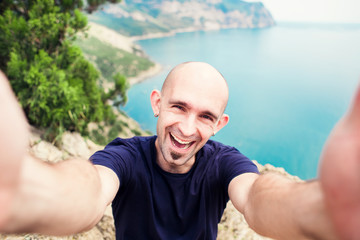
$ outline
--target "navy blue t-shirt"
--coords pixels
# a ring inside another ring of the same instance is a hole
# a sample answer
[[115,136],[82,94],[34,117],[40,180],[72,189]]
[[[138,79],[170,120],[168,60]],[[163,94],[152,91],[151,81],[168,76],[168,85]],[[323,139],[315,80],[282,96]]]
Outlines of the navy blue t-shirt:
[[116,239],[122,239],[126,240],[133,239],[139,240],[146,239],[184,239],[188,240],[197,239],[217,239],[217,227],[229,198],[227,190],[230,182],[233,178],[243,173],[250,172],[258,173],[257,167],[236,149],[211,140],[197,153],[195,163],[189,172],[182,174],[174,174],[164,171],[156,164],[155,136],[151,137],[136,137],[128,139],[116,139],[106,146],[104,150],[96,152],[90,159],[94,164],[107,166],[116,173],[120,181],[120,188],[112,203],[116,232]]

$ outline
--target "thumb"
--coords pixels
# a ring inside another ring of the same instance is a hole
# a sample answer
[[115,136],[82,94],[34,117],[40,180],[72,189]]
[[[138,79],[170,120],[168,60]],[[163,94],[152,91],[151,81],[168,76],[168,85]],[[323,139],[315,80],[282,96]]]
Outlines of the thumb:
[[345,114],[345,118],[348,122],[348,124],[360,126],[360,86],[359,86],[352,101],[351,105],[346,115]]

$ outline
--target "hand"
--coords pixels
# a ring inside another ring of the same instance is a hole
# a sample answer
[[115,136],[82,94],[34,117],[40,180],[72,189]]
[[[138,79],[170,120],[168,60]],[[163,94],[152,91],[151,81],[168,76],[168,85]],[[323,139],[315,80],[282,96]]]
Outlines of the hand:
[[320,179],[325,197],[325,202],[329,212],[334,228],[340,239],[351,240],[359,239],[360,233],[360,88],[359,88],[354,99],[353,103],[348,112],[343,118],[335,127],[329,137],[323,150],[320,169]]

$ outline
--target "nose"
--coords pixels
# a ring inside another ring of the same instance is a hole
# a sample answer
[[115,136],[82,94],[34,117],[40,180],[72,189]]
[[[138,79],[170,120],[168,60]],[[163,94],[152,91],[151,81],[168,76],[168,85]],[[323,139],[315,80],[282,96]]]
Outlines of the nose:
[[191,136],[195,134],[197,130],[196,120],[196,116],[192,115],[187,115],[187,116],[183,118],[180,122],[179,127],[179,129],[182,134],[182,135],[186,137]]

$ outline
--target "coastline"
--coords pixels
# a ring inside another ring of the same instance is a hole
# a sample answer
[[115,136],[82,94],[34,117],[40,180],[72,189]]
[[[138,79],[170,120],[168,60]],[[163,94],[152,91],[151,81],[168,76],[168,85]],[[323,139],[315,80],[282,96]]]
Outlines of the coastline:
[[[137,36],[129,37],[129,38],[132,42],[132,44],[137,46],[141,49],[141,46],[134,42],[141,40],[154,39],[158,38],[162,38],[174,36],[178,33],[196,32],[199,31],[208,31],[224,29],[226,28],[216,28],[200,29],[193,27],[188,27],[190,28],[185,28],[181,29],[173,30],[167,33],[154,33]],[[154,62],[155,65],[147,70],[139,74],[138,76],[129,78],[128,79],[131,86],[137,84],[138,84],[160,73],[165,68],[160,63]],[[121,36],[123,35],[119,34],[117,34]]]
[[[133,45],[138,47],[141,48],[141,46],[140,45],[136,43],[136,41],[143,40],[161,38],[170,37],[174,36],[179,33],[186,33],[202,31],[215,31],[225,29],[236,29],[240,28],[237,26],[233,26],[219,27],[217,26],[215,27],[200,28],[192,27],[184,28],[172,30],[170,32],[164,33],[165,32],[159,33],[152,33],[138,36],[126,37],[118,33],[117,34],[126,38],[131,41]],[[137,77],[128,78],[130,85],[132,85],[140,83],[160,73],[164,68],[163,66],[156,62],[153,63],[156,65],[152,67],[136,76]],[[250,28],[248,27],[244,27],[244,29]],[[108,28],[106,27],[104,26],[104,28]]]
[[180,29],[172,30],[169,32],[162,32],[146,34],[138,36],[133,36],[129,38],[133,41],[135,41],[149,39],[151,39],[167,37],[175,36],[178,33],[194,32],[199,31],[207,31],[214,30],[218,30],[221,28],[211,29],[201,29],[193,27],[188,27],[190,28],[184,28]]
[[128,37],[133,41],[134,41],[150,39],[158,38],[169,37],[176,35],[178,33],[196,32],[201,31],[215,31],[225,29],[245,29],[262,28],[266,28],[275,26],[277,24],[273,23],[275,24],[269,26],[265,25],[257,27],[247,25],[241,26],[236,25],[222,26],[216,25],[205,27],[200,28],[198,27],[191,27],[175,29],[168,32],[163,32],[146,34],[138,36],[134,36]]
[[[88,23],[89,28],[87,32],[88,36],[96,38],[105,43],[110,45],[115,48],[120,49],[127,52],[132,53],[139,51],[143,51],[140,45],[137,44],[135,39],[128,37],[117,32],[103,25],[93,22]],[[137,75],[136,77],[128,77],[127,80],[131,86],[142,82],[158,74],[163,70],[163,66],[156,62],[155,61],[153,66]],[[112,88],[114,84],[113,82],[106,82],[102,83],[102,88],[107,89]],[[158,34],[160,35],[148,36],[142,39],[154,38],[159,37],[165,37],[167,34]],[[78,36],[83,37],[82,34]]]
[[138,76],[134,77],[128,78],[128,80],[131,86],[142,82],[145,81],[150,78],[157,75],[158,74],[163,70],[163,66],[160,64],[156,62],[154,62],[155,65],[151,67],[147,70],[140,73]]
[[[211,29],[200,29],[193,27],[188,27],[190,28],[185,28],[181,29],[173,30],[167,33],[154,33],[137,36],[129,37],[129,38],[133,45],[137,45],[140,49],[142,47],[140,45],[136,43],[136,41],[143,40],[161,38],[174,36],[178,33],[193,32],[200,31],[204,31],[213,30]],[[154,62],[155,65],[147,70],[142,72],[138,76],[130,78],[128,78],[128,80],[131,86],[145,81],[150,78],[159,74],[165,68],[160,63]],[[118,35],[122,36],[121,34]]]
[[[135,49],[139,50],[140,49],[143,51],[140,45],[136,43],[136,41],[143,40],[161,38],[169,37],[174,36],[179,33],[186,33],[202,31],[215,31],[223,29],[231,29],[242,28],[238,26],[209,26],[204,28],[194,27],[183,28],[172,30],[169,32],[163,32],[146,34],[138,36],[134,36],[130,37],[123,35],[107,27],[97,23],[93,22],[88,22],[89,28],[88,32],[89,36],[93,36],[106,43],[116,48],[118,48],[128,52],[132,52]],[[151,67],[145,71],[141,72],[138,76],[134,77],[129,77],[128,80],[131,86],[142,82],[160,73],[164,68],[160,63],[154,62],[155,65]],[[243,29],[249,28],[249,26],[244,26]]]

